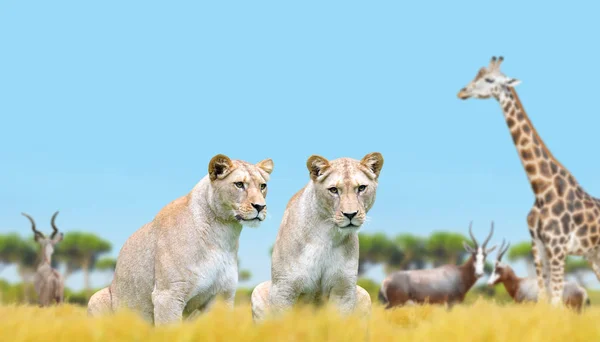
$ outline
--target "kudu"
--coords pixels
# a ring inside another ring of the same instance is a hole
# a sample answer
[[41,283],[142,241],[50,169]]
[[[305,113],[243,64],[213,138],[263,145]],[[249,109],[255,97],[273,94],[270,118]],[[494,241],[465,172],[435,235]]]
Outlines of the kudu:
[[40,306],[50,306],[53,302],[62,303],[64,298],[64,280],[62,276],[56,269],[52,268],[51,262],[51,258],[54,252],[55,245],[63,239],[63,233],[59,232],[56,226],[55,221],[58,211],[52,216],[51,223],[53,231],[49,238],[36,229],[36,224],[32,217],[25,213],[21,213],[30,220],[34,234],[34,240],[41,246],[39,257],[40,260],[33,280],[35,290],[38,297],[38,302]]
[[463,246],[470,256],[462,265],[445,265],[430,269],[399,271],[393,273],[383,280],[379,293],[379,301],[386,305],[386,309],[407,304],[420,304],[424,303],[439,304],[446,303],[450,306],[463,301],[466,294],[478,279],[483,276],[486,256],[497,247],[486,248],[494,230],[494,225],[492,221],[490,233],[481,246],[472,233],[472,221],[469,227],[469,233],[474,244],[474,249],[463,240]]
[[[506,290],[516,303],[527,302],[537,302],[539,290],[536,277],[518,277],[513,270],[508,264],[502,263],[502,258],[511,245],[509,243],[505,245],[505,241],[503,241],[497,255],[495,267],[488,280],[488,286],[494,286],[499,283],[503,283]],[[564,286],[562,299],[566,306],[570,307],[580,312],[584,304],[590,305],[590,301],[586,290],[574,281],[567,281]]]

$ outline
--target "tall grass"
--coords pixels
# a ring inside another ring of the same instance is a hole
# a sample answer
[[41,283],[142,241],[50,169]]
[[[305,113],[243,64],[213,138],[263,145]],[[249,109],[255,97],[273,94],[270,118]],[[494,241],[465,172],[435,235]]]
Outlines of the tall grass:
[[431,341],[600,341],[600,308],[590,307],[582,315],[562,308],[553,308],[546,304],[500,305],[484,300],[478,300],[470,305],[459,305],[449,311],[442,307],[434,306],[412,307],[386,311],[376,304],[369,320],[353,317],[342,318],[331,308],[316,309],[308,307],[299,307],[282,317],[256,325],[252,322],[249,304],[238,305],[232,313],[220,303],[209,313],[194,320],[163,327],[152,327],[131,312],[120,312],[114,315],[91,319],[86,316],[85,308],[69,305],[47,308],[40,308],[32,306],[0,306],[0,336],[3,341],[178,341],[388,341],[392,340]]

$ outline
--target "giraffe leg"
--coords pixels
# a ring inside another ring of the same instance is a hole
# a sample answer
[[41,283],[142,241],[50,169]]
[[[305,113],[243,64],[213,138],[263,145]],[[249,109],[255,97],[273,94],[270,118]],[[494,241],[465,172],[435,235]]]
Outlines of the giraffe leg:
[[542,276],[545,286],[547,295],[550,296],[551,294],[551,276],[550,257],[552,254],[549,248],[548,248],[544,245],[545,246],[541,247],[546,252],[541,254],[542,258],[541,257],[542,262],[543,272],[543,278]]
[[539,239],[535,238],[532,242],[532,252],[535,266],[538,289],[538,302],[545,301],[547,300],[549,293],[549,272],[548,257],[545,248]]
[[591,262],[592,269],[596,276],[599,281],[600,279],[600,266],[597,262],[593,262],[592,264]]
[[539,210],[534,206],[530,211],[527,217],[527,223],[532,240],[532,253],[535,269],[538,288],[538,302],[546,301],[549,293],[549,274],[550,272],[545,249],[543,244],[538,235],[537,237],[537,228],[543,223],[541,223]]
[[585,258],[586,260],[590,265],[594,273],[599,281],[600,281],[600,259],[598,255],[586,255]]
[[562,298],[564,286],[564,270],[566,255],[563,250],[557,254],[553,254],[551,258],[551,277],[550,281],[551,289],[551,304],[554,306],[558,306],[562,304]]

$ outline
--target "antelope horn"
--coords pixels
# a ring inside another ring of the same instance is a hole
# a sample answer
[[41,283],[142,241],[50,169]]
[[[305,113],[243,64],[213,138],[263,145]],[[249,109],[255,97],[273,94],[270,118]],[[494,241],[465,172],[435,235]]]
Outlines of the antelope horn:
[[472,220],[469,225],[469,232],[470,236],[473,241],[475,245],[476,250],[477,249],[479,245],[475,237],[472,232],[472,222],[473,224]]
[[486,249],[487,244],[491,238],[493,234],[494,228],[494,222],[492,221],[491,225],[491,229],[489,234],[485,241],[484,242],[482,246],[482,248]]
[[53,231],[53,233],[51,235],[51,239],[53,239],[56,235],[58,233],[58,229],[55,224],[55,219],[59,212],[60,211],[58,211],[54,213],[51,220],[51,224]]
[[505,239],[503,239],[497,254],[497,261],[500,261],[503,255],[505,244],[506,243]]
[[22,213],[23,216],[27,217],[30,221],[32,225],[32,229],[34,233],[35,236],[39,236],[44,237],[44,234],[36,230],[36,225],[33,218],[27,214],[26,213]]
[[510,245],[510,241],[506,246],[505,245],[503,250],[501,247],[499,254],[497,258],[498,261],[500,261],[508,249],[509,249]]

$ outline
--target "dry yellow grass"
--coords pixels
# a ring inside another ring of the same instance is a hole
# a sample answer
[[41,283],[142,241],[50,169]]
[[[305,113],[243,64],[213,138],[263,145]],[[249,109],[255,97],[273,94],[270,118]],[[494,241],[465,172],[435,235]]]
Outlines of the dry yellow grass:
[[554,308],[547,305],[498,305],[492,302],[480,300],[471,305],[462,305],[448,311],[441,307],[426,306],[406,308],[387,311],[376,305],[369,321],[364,321],[357,317],[341,318],[330,308],[316,310],[306,307],[297,309],[282,318],[255,325],[252,321],[249,305],[238,305],[232,313],[228,311],[219,303],[212,312],[193,321],[165,327],[152,327],[130,312],[121,312],[115,315],[93,319],[87,317],[84,308],[70,305],[43,309],[31,306],[0,306],[0,336],[3,341],[167,341],[384,341],[392,340],[435,341],[598,341],[600,337],[600,308],[590,307],[581,316],[566,309]]

